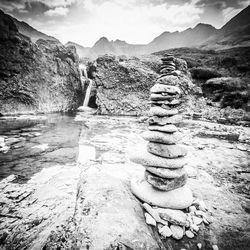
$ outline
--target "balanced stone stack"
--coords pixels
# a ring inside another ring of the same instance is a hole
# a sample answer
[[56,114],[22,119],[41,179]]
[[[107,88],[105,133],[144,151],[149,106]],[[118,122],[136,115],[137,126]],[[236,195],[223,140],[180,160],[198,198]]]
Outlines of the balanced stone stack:
[[161,75],[157,80],[155,85],[150,90],[150,101],[151,107],[149,113],[149,121],[148,131],[143,132],[143,137],[147,142],[147,148],[134,151],[131,155],[130,159],[134,162],[143,165],[146,169],[144,178],[140,180],[132,180],[131,184],[132,192],[140,199],[149,204],[161,207],[175,209],[184,209],[188,207],[192,204],[193,198],[191,190],[186,186],[187,175],[183,167],[186,163],[185,156],[187,153],[186,149],[177,144],[180,140],[182,136],[178,131],[177,124],[181,122],[182,118],[178,111],[178,107],[181,103],[181,90],[178,86],[179,80],[175,73],[176,69],[173,56],[168,54],[162,58]]

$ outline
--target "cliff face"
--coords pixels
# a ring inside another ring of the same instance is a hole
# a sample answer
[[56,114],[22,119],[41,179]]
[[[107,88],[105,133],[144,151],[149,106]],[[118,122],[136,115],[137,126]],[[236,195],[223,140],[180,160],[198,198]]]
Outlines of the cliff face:
[[[96,94],[96,103],[98,107],[98,114],[125,115],[145,115],[149,107],[148,100],[149,102],[149,90],[154,84],[159,74],[161,61],[159,57],[151,55],[138,58],[134,57],[121,57],[109,56],[102,56],[97,59],[97,77],[95,81],[96,89],[92,92]],[[180,72],[181,88],[183,88],[184,92],[188,94],[190,92],[192,84],[185,60],[176,59],[177,68]]]
[[78,68],[78,59],[75,51],[71,48],[66,48],[56,42],[39,39],[34,43],[27,37],[18,32],[18,30],[13,20],[2,12],[0,12],[0,113],[10,112],[35,111],[45,112],[62,111],[66,111],[74,109],[82,103],[82,94]]

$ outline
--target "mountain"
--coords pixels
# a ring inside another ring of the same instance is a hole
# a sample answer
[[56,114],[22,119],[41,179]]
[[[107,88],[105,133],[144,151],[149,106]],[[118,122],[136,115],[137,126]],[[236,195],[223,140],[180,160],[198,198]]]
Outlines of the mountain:
[[59,43],[61,42],[57,39],[51,36],[49,36],[39,31],[32,27],[28,24],[22,21],[20,21],[13,17],[4,13],[4,12],[0,10],[0,11],[6,15],[11,19],[12,19],[18,30],[21,34],[26,36],[30,38],[32,42],[36,42],[39,39],[49,40],[55,42]]
[[88,57],[89,55],[90,48],[89,47],[85,47],[76,43],[70,41],[66,43],[65,46],[67,47],[74,46],[76,49],[76,51],[79,57],[81,58]]
[[201,45],[202,48],[211,49],[223,49],[235,47],[243,47],[250,46],[250,4],[248,7],[243,10],[229,21],[213,36],[207,41]]
[[193,28],[189,28],[181,32],[164,32],[147,44],[141,45],[130,44],[120,40],[110,41],[105,37],[100,38],[94,45],[93,47],[88,50],[85,56],[92,58],[96,58],[97,56],[105,54],[126,55],[133,55],[148,54],[163,50],[184,47],[208,49],[224,49],[242,46],[250,46],[250,5],[228,22],[220,29],[215,29],[212,25],[200,23]]

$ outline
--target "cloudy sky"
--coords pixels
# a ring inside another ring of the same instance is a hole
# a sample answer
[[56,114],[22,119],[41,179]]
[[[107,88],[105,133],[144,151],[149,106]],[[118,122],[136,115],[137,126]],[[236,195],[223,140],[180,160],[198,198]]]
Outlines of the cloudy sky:
[[40,31],[57,38],[62,42],[73,41],[85,46],[92,46],[100,37],[105,36],[111,40],[119,39],[124,40],[130,43],[147,43],[160,34],[165,31],[181,31],[187,28],[192,27],[201,22],[211,24],[217,28],[219,28],[244,8],[250,4],[250,0],[0,0],[0,8],[18,19],[26,22]]

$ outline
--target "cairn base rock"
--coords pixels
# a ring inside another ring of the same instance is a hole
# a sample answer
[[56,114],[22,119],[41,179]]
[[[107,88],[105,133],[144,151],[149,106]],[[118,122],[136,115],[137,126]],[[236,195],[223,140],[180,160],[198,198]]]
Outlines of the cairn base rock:
[[167,192],[159,190],[151,186],[146,180],[142,179],[132,179],[131,184],[131,189],[134,195],[140,199],[141,200],[151,205],[152,205],[165,208],[176,209],[184,209],[190,206],[191,206],[193,200],[193,196],[191,191],[187,185],[184,186]]

